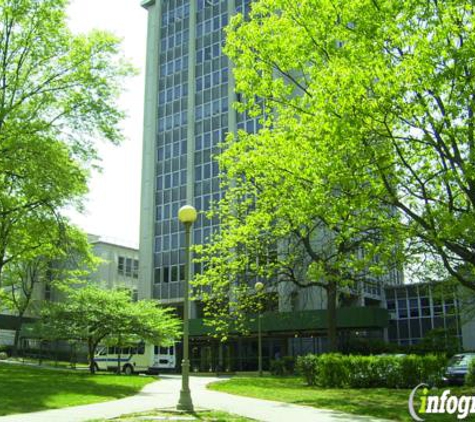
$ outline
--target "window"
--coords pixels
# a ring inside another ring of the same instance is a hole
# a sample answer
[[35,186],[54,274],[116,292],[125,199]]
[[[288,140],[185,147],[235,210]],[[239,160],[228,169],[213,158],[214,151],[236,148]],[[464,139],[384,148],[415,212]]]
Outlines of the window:
[[130,258],[126,258],[125,261],[125,276],[130,277],[132,276],[132,259]]
[[[121,256],[118,256],[118,274],[123,275],[127,277],[131,277],[138,278],[139,264],[138,260]],[[159,249],[159,242],[156,242],[155,247]]]
[[176,266],[172,266],[171,271],[171,281],[174,282],[178,281],[178,267]]
[[120,256],[118,258],[118,272],[119,274],[123,274],[124,273],[124,269],[125,265],[124,262],[125,258]]
[[135,259],[133,261],[133,265],[132,274],[133,278],[138,278],[139,272],[139,261]]
[[161,269],[159,268],[155,268],[154,283],[154,284],[158,284],[161,283]]
[[401,308],[399,308],[399,318],[401,319],[408,318],[408,313],[407,309]]
[[168,235],[164,235],[162,239],[163,243],[163,250],[166,251],[170,249],[170,236]]

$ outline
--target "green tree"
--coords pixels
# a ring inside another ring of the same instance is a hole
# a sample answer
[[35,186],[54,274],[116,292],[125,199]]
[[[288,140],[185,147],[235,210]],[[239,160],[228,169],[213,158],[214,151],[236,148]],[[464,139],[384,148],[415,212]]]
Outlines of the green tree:
[[119,43],[115,37],[105,32],[94,31],[86,35],[72,35],[67,26],[65,10],[68,2],[64,0],[0,0],[0,286],[4,267],[17,260],[30,259],[33,252],[47,246],[53,240],[44,234],[36,237],[32,233],[56,220],[59,228],[65,221],[60,212],[67,205],[80,206],[80,199],[87,191],[86,185],[89,168],[97,162],[96,140],[102,139],[117,143],[122,138],[118,126],[123,114],[116,106],[116,99],[120,91],[123,78],[133,73],[131,67],[118,56]]
[[48,338],[83,341],[87,344],[91,374],[95,372],[94,357],[98,345],[102,342],[119,341],[120,336],[125,339],[133,336],[152,343],[170,345],[180,334],[181,322],[167,309],[158,307],[155,301],[149,300],[133,302],[129,290],[105,290],[92,285],[76,289],[68,289],[67,300],[59,303],[52,303],[42,311],[43,316],[41,331]]
[[42,289],[58,288],[78,281],[78,277],[85,276],[88,269],[93,268],[95,261],[91,253],[87,237],[75,227],[62,224],[58,226],[57,221],[53,221],[47,226],[42,224],[37,231],[28,233],[37,238],[48,237],[40,242],[41,246],[36,250],[23,253],[21,260],[16,259],[6,266],[3,275],[3,284],[0,294],[0,298],[5,306],[18,317],[18,328],[15,333],[13,353],[16,354],[18,346],[20,332],[23,321],[25,315],[38,316],[44,299]]
[[244,328],[246,318],[260,306],[260,300],[253,287],[257,280],[265,282],[267,293],[277,293],[285,300],[289,300],[292,292],[298,289],[321,289],[328,314],[329,350],[337,350],[337,308],[341,302],[352,297],[352,304],[356,305],[365,283],[377,285],[392,271],[397,271],[397,237],[392,228],[395,215],[391,207],[384,207],[371,199],[372,189],[371,178],[350,159],[326,163],[321,154],[317,139],[307,132],[291,131],[275,126],[270,130],[264,129],[258,134],[239,133],[239,141],[230,140],[219,158],[226,194],[209,217],[219,217],[220,230],[207,244],[197,248],[205,271],[195,279],[198,297],[205,301],[210,323],[222,337],[237,326]]
[[[396,208],[401,215],[399,229],[404,231],[414,258],[432,255],[443,264],[444,270],[465,286],[475,290],[475,241],[473,228],[475,215],[474,142],[474,73],[473,3],[467,0],[435,1],[409,0],[400,3],[386,0],[328,1],[306,0],[296,3],[285,0],[260,0],[253,3],[248,21],[239,15],[233,19],[228,35],[226,51],[235,63],[236,88],[242,93],[248,108],[255,109],[261,104],[255,98],[261,98],[269,127],[305,134],[315,140],[325,161],[339,167],[341,158],[350,159],[371,174],[372,196],[382,204]],[[329,168],[329,178],[337,175]]]

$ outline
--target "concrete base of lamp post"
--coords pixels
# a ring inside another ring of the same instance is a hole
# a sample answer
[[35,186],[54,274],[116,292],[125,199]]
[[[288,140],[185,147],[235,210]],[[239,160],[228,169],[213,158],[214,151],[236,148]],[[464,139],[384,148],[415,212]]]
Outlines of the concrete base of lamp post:
[[186,412],[190,413],[194,413],[194,408],[191,397],[190,390],[186,391],[182,390],[180,392],[180,396],[179,401],[177,405],[177,410]]
[[188,388],[189,361],[182,361],[182,371],[185,375],[186,385],[182,385],[180,392],[180,397],[177,406],[177,410],[193,413],[194,412],[194,408],[189,387]]

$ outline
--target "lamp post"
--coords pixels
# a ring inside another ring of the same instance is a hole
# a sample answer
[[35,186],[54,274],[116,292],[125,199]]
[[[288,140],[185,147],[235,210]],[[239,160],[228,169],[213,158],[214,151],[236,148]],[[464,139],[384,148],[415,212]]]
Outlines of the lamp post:
[[260,294],[264,288],[264,284],[261,282],[256,282],[254,287],[255,287],[256,294],[258,295],[258,321],[257,319],[258,325],[258,373],[261,378],[263,374],[262,365],[262,340],[261,319],[262,315],[261,306]]
[[190,265],[190,243],[191,227],[197,218],[197,210],[193,206],[187,205],[181,207],[178,213],[178,220],[185,225],[185,264],[184,299],[183,332],[183,349],[182,372],[182,388],[181,388],[179,401],[177,405],[177,409],[182,411],[193,412],[194,410],[189,387],[189,370],[190,366],[189,357],[189,291]]

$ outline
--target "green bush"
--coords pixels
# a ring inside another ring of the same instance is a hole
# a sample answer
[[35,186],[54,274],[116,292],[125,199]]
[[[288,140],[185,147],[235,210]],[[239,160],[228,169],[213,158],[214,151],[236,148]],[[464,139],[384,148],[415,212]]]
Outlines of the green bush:
[[316,385],[318,366],[318,356],[316,355],[309,354],[305,356],[298,356],[295,367],[297,374],[301,375],[304,379],[307,385],[312,386]]
[[0,352],[0,360],[4,360],[8,358],[8,356],[6,352]]
[[272,375],[283,376],[290,375],[294,373],[295,362],[295,358],[291,356],[284,356],[283,358],[275,360],[270,360],[270,371]]
[[298,371],[304,378],[308,385],[316,385],[326,388],[377,388],[381,387],[392,388],[412,388],[422,382],[434,384],[440,379],[446,364],[446,360],[444,356],[429,355],[425,356],[408,355],[404,356],[385,355],[377,356],[365,356],[351,355],[347,356],[336,354],[327,354],[319,356],[308,355],[297,360]]
[[350,369],[348,363],[348,356],[344,356],[339,354],[322,354],[318,360],[318,374],[316,382],[319,386],[326,388],[343,388],[349,385],[350,379]]
[[393,389],[398,387],[400,383],[400,358],[393,356],[348,356],[349,380],[349,386],[356,388],[369,388],[378,387],[384,385],[391,385]]
[[475,387],[475,359],[472,359],[469,363],[468,367],[468,371],[465,377],[465,385],[471,387]]
[[420,376],[423,371],[422,360],[420,356],[412,355],[406,355],[401,361],[401,369],[400,367],[402,381],[405,385],[414,386],[419,384],[422,380],[420,382]]
[[0,348],[0,352],[2,352],[6,354],[8,356],[6,357],[11,356],[12,352],[12,346],[10,345],[1,345]]

